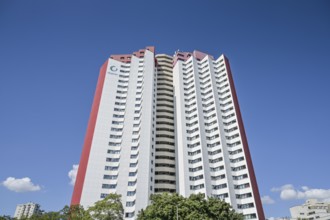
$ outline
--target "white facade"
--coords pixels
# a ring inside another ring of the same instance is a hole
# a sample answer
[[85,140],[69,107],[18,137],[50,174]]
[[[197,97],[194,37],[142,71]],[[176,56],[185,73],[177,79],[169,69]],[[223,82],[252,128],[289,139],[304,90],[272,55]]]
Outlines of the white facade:
[[[245,152],[246,147],[243,146],[243,135],[239,116],[233,89],[228,62],[222,54],[216,61],[211,56],[197,51],[193,53],[177,53],[175,56],[177,61],[173,68],[175,99],[176,104],[175,108],[177,135],[177,156],[178,172],[177,176],[178,186],[178,192],[184,196],[188,196],[193,193],[203,193],[208,197],[212,196],[224,200],[229,203],[239,212],[243,213],[246,219],[263,219],[263,213],[258,217],[257,204],[259,202],[254,199],[260,195],[254,195],[253,184],[250,177],[251,169],[246,158],[248,152]],[[185,58],[180,61],[180,55]]]
[[330,220],[330,202],[326,203],[327,202],[319,202],[315,199],[310,199],[305,202],[305,204],[299,206],[291,207],[290,210],[291,215],[292,219],[311,220],[317,219],[318,220]]
[[162,54],[155,55],[153,46],[129,55],[113,55],[102,67],[93,105],[72,201],[72,205],[79,203],[86,207],[90,206],[110,193],[122,194],[122,201],[125,211],[125,219],[133,219],[140,210],[148,205],[150,193],[175,192],[187,197],[193,193],[201,193],[222,199],[229,203],[239,212],[243,213],[246,219],[264,219],[263,212],[237,100],[228,61],[222,54],[216,61],[212,56],[196,51],[189,53],[178,52],[173,56]]
[[24,218],[28,218],[32,216],[33,214],[37,214],[40,210],[40,206],[38,204],[29,202],[30,203],[22,204],[17,205],[14,216],[14,218],[19,219]]
[[155,114],[153,110],[153,105],[155,97],[153,95],[155,71],[154,55],[151,51],[146,50],[143,58],[132,56],[130,64],[125,64],[113,59],[109,58],[107,66],[107,70],[104,81],[101,99],[98,111],[93,138],[86,171],[84,184],[81,196],[80,204],[87,207],[109,194],[115,192],[122,195],[122,202],[125,208],[125,215],[127,219],[133,218],[137,211],[147,206],[150,193],[152,193],[152,183],[149,179],[151,178],[153,150],[150,146],[154,145],[153,130],[155,122]]

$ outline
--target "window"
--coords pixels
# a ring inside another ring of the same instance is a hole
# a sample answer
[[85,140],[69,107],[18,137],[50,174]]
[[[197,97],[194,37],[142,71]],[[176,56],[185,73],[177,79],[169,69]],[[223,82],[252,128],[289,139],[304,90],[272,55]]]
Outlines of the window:
[[155,183],[159,184],[157,183],[162,184],[176,184],[176,181],[167,179],[157,179],[156,178]]
[[124,128],[111,128],[111,131],[121,132],[123,129]]
[[123,100],[127,98],[125,96],[121,97],[123,96],[116,96],[116,99]]
[[244,219],[256,219],[257,217],[255,213],[251,214],[244,215]]
[[189,148],[193,148],[196,147],[200,145],[200,142],[198,142],[194,144],[187,144],[188,149]]
[[189,168],[189,172],[195,172],[203,169],[202,166],[199,166],[195,168]]
[[118,177],[118,175],[105,175],[104,174],[103,179],[107,179],[116,180]]
[[116,184],[102,184],[102,188],[105,189],[112,189],[116,188]]
[[223,175],[213,176],[211,176],[211,180],[220,180],[225,178],[225,174],[221,174]]
[[117,139],[121,139],[123,137],[120,135],[110,135],[110,138]]
[[134,154],[129,157],[132,159],[136,159],[138,156],[138,154]]
[[120,112],[124,112],[125,110],[125,108],[122,109],[118,108],[114,108],[114,111]]
[[120,154],[120,150],[108,150],[107,153],[112,154]]
[[101,192],[100,198],[102,199],[108,196],[110,194],[102,193]]
[[168,152],[175,153],[175,150],[174,149],[162,148],[156,148],[156,152]]
[[119,158],[106,158],[106,162],[119,162]]
[[215,198],[217,198],[222,200],[228,197],[228,193],[223,193],[225,194],[213,194],[211,195]]
[[[191,123],[186,123],[187,128],[188,127],[191,127],[197,124],[198,124],[198,120],[195,121]],[[189,136],[187,139],[189,140]]]
[[212,185],[212,189],[215,190],[226,188],[227,188],[227,184],[225,182],[224,184],[214,185]]
[[112,124],[119,125],[123,125],[123,122],[121,121],[112,121]]
[[220,153],[221,153],[221,149],[217,149],[219,150],[212,151],[208,151],[208,155],[214,155]]
[[126,202],[126,207],[131,207],[135,205],[135,199],[134,201],[130,201]]
[[204,184],[200,184],[198,185],[194,185],[196,186],[192,185],[190,187],[191,190],[196,190],[203,189],[204,188]]
[[250,186],[250,184],[248,183],[244,183],[246,184],[234,185],[234,189],[243,189],[251,187]]
[[136,192],[137,191],[127,191],[127,196],[134,196]]
[[208,140],[212,140],[219,137],[219,134],[215,135],[210,137],[206,136],[207,141]]
[[232,151],[228,151],[230,155],[234,155],[242,152],[242,149],[237,149],[239,150]]
[[242,174],[244,175],[234,176],[233,175],[233,180],[239,180],[243,179],[248,178],[248,175],[246,174]]
[[212,148],[216,146],[219,146],[221,144],[220,141],[218,141],[212,144],[207,144],[208,149],[209,148]]
[[254,204],[252,203],[249,203],[245,204],[239,204],[237,205],[238,209],[245,209],[254,207]]
[[240,157],[235,159],[230,159],[231,164],[232,163],[236,163],[242,161],[244,161],[244,157]]
[[219,166],[214,168],[212,167],[210,168],[211,172],[219,171],[224,169],[224,166]]
[[189,179],[191,181],[195,181],[201,179],[203,179],[203,175],[200,175],[196,176],[190,176]]
[[213,128],[209,130],[206,129],[205,132],[208,133],[212,133],[213,131],[217,131],[218,129],[218,127],[214,127],[216,128]]
[[105,170],[117,171],[119,168],[118,166],[105,166]]
[[164,141],[156,141],[156,144],[159,145],[168,145],[173,146],[176,145],[172,142]]
[[158,167],[166,167],[175,168],[175,164],[168,164],[160,163],[156,163],[155,166]]
[[207,104],[203,104],[202,106],[206,108],[214,104],[214,102],[212,100],[211,102]]
[[209,159],[209,163],[215,163],[223,161],[223,158],[221,157],[214,159]]
[[226,116],[222,116],[223,119],[228,119],[235,116],[235,113],[231,113],[233,114],[230,114]]
[[198,151],[188,152],[189,157],[190,156],[193,156],[201,153],[201,150],[196,150]]
[[156,137],[162,137],[174,139],[174,136],[173,135],[161,134],[157,134]]
[[250,193],[247,193],[243,194],[236,194],[236,198],[239,199],[243,199],[252,197],[252,194]]
[[[191,130],[186,130],[187,133],[190,134],[195,132],[199,130],[198,126],[197,128],[195,128]],[[174,130],[173,129],[173,131],[174,131]]]
[[125,213],[125,217],[127,218],[131,218],[134,217],[135,212],[127,212],[129,213]]
[[138,164],[139,163],[130,163],[130,167],[136,167]]
[[242,142],[239,141],[235,142],[231,144],[228,143],[227,145],[228,147],[232,147],[240,145],[241,143]]
[[[198,138],[199,138],[199,134],[196,135],[192,137],[187,137],[187,140],[190,141],[194,140]],[[196,123],[197,125],[197,120]]]
[[226,136],[226,139],[229,140],[239,137],[239,136],[238,132],[237,134],[235,134],[231,136]]
[[198,158],[193,160],[188,160],[189,164],[194,164],[198,162],[202,161],[202,158]]
[[245,165],[241,165],[243,166],[233,167],[231,168],[233,172],[234,171],[238,171],[246,169],[246,166]]
[[137,172],[138,171],[134,172],[129,172],[129,176],[132,177],[132,176],[136,176]]
[[175,176],[175,172],[163,171],[157,171],[156,170],[155,175],[164,175]]
[[134,181],[130,181],[128,182],[128,186],[135,186],[137,182],[136,180]]

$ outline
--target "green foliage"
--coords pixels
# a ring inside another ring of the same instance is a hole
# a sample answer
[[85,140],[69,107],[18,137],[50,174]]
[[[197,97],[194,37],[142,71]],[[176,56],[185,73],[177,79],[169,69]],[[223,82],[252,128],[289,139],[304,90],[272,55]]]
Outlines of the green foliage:
[[124,211],[121,201],[121,195],[115,194],[109,194],[106,198],[102,200],[95,203],[94,206],[90,207],[88,210],[92,217],[92,219],[103,220],[122,220]]
[[243,220],[243,215],[235,212],[228,203],[215,198],[211,198],[205,199],[203,194],[192,194],[189,198],[185,198],[177,194],[172,194],[164,193],[162,194],[155,194],[150,196],[151,204],[145,210],[141,210],[138,215],[138,220],[174,220],[178,219],[183,220]]
[[42,212],[41,214],[37,214],[30,217],[31,218],[27,218],[25,219],[34,220],[59,220],[61,219],[61,215],[60,212],[56,212],[50,211],[52,212]]
[[[80,205],[65,206],[63,209],[57,212],[46,212],[42,211],[39,213],[34,215],[29,218],[21,218],[21,220],[123,220],[123,214],[124,210],[121,201],[121,196],[117,194],[109,194],[106,198],[102,200],[97,202],[86,210]],[[8,216],[0,216],[0,220],[16,220]]]
[[2,215],[4,216],[0,216],[0,220],[12,220],[15,218],[11,218],[11,217],[7,215]]
[[84,210],[83,206],[79,205],[73,205],[71,206],[66,206],[60,211],[61,215],[61,219],[66,220],[90,220],[92,219],[88,211],[86,210]]

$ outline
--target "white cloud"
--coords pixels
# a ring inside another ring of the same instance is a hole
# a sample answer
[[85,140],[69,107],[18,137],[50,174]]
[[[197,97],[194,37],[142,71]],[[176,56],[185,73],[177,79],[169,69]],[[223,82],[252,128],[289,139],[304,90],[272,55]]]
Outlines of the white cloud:
[[266,196],[261,197],[262,203],[265,204],[274,204],[275,202],[270,196],[266,195]]
[[318,199],[322,201],[329,201],[330,199],[330,189],[316,189],[310,188],[306,186],[302,186],[299,190],[299,188],[295,188],[292,184],[286,184],[281,187],[277,188],[272,188],[271,191],[276,192],[280,192],[280,195],[281,199],[285,200],[302,199]]
[[68,172],[68,176],[70,179],[70,185],[74,185],[76,180],[77,173],[79,165],[75,164],[76,165],[73,165],[71,170]]
[[38,191],[42,188],[41,187],[32,183],[30,178],[26,177],[19,179],[17,179],[13,177],[8,177],[4,182],[3,180],[2,185],[6,187],[8,189],[15,192],[23,192]]

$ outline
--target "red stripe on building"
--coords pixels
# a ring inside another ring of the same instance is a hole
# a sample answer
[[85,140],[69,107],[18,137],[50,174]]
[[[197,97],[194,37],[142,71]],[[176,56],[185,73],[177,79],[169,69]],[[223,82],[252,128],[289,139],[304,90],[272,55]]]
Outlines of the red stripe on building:
[[99,109],[102,92],[107,69],[108,61],[106,61],[101,67],[97,85],[95,93],[89,120],[85,138],[84,143],[82,154],[80,160],[77,176],[71,201],[71,205],[73,205],[80,204],[81,196],[83,188],[86,172],[91,148],[94,132]]
[[225,56],[225,63],[228,74],[228,77],[230,85],[232,92],[234,104],[238,122],[243,146],[246,160],[248,168],[249,175],[252,186],[252,190],[254,195],[255,202],[258,215],[258,219],[262,220],[266,220],[265,219],[264,213],[261,201],[257,183],[255,175],[251,157],[248,144],[244,126],[238,101],[233,79],[228,59]]

